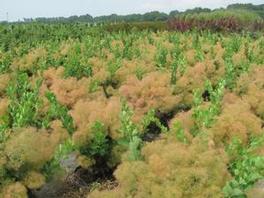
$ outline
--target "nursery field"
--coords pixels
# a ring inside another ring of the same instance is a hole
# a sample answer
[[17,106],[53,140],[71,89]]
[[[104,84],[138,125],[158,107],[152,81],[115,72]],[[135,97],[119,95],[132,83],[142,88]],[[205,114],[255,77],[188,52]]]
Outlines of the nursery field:
[[99,27],[89,27],[84,24],[31,24],[0,25],[0,198],[76,198],[81,197],[104,198],[161,198],[219,198],[223,197],[250,198],[264,197],[264,34],[238,33],[215,33],[207,31],[188,31],[184,32],[136,30],[107,32],[101,31]]

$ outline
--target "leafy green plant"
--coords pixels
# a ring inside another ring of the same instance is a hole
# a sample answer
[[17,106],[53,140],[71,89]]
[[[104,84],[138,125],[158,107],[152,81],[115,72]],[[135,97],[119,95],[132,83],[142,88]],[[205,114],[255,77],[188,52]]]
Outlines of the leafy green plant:
[[264,157],[258,155],[253,152],[262,145],[263,147],[264,140],[263,136],[261,137],[257,137],[252,139],[248,146],[244,146],[239,139],[234,139],[232,143],[227,147],[227,152],[232,159],[229,165],[229,170],[234,179],[230,180],[223,189],[226,197],[246,197],[245,190],[249,188],[256,182],[260,179],[264,179]]
[[194,96],[193,103],[194,107],[192,117],[194,118],[195,124],[194,128],[192,130],[194,137],[199,131],[199,129],[211,127],[215,120],[215,117],[220,114],[221,106],[221,101],[224,94],[225,87],[226,83],[225,80],[220,80],[215,89],[211,85],[210,81],[206,81],[205,86],[205,87],[209,94],[210,100],[210,104],[207,108],[202,106],[203,102],[202,93],[199,89],[194,92]]
[[143,118],[142,123],[143,127],[143,131],[144,129],[145,131],[150,124],[155,124],[159,129],[160,127],[161,132],[165,133],[169,130],[164,126],[163,126],[159,119],[156,116],[155,110],[154,109],[150,109],[147,113]]
[[172,69],[171,74],[171,84],[175,85],[177,80],[177,74],[178,66],[178,62],[177,61],[173,61],[172,65],[171,66],[171,71]]
[[154,45],[155,40],[153,38],[150,33],[149,35],[148,33],[147,37],[149,44]]
[[11,65],[12,58],[11,53],[9,53],[1,54],[1,51],[0,54],[0,74],[6,73],[9,69],[10,63]]
[[142,158],[141,153],[142,141],[138,136],[133,136],[129,143],[129,160],[134,161],[143,159]]
[[230,42],[230,46],[233,52],[236,53],[240,50],[241,45],[242,41],[240,37],[238,36],[233,36]]
[[115,75],[115,74],[117,71],[121,66],[121,59],[116,59],[118,60],[113,60],[109,61],[107,67],[107,71],[108,71],[110,75],[110,79],[112,79]]
[[217,106],[220,111],[220,103],[223,97],[224,93],[225,85],[226,85],[226,81],[223,79],[221,79],[218,83],[216,87],[214,89],[212,86],[211,82],[207,80],[205,84],[205,89],[208,90],[209,95],[210,99],[210,100],[212,104]]
[[129,142],[133,137],[134,136],[139,134],[137,126],[132,121],[133,112],[125,101],[123,99],[122,103],[122,107],[120,115],[121,126],[120,131],[122,133],[122,137],[123,137],[125,141]]
[[39,88],[42,82],[39,79],[36,83],[34,87],[30,84],[28,75],[25,73],[18,73],[14,82],[11,83],[7,89],[7,94],[10,100],[10,103],[8,108],[9,118],[10,118],[12,127],[22,127],[30,125],[37,125],[38,123],[38,109],[40,106],[40,102],[38,96],[39,92]]
[[175,133],[177,140],[185,144],[188,144],[188,141],[186,137],[185,138],[184,130],[181,123],[178,121],[174,123],[172,129],[170,130],[174,132],[172,133]]
[[244,52],[246,56],[249,61],[249,62],[253,62],[255,58],[256,60],[256,57],[254,57],[254,53],[252,47],[250,47],[248,42],[246,42],[245,45],[245,52]]
[[138,80],[142,80],[145,73],[145,69],[144,71],[143,67],[137,66],[135,72],[135,74]]
[[115,57],[115,59],[119,59],[122,58],[123,53],[122,50],[122,49],[120,45],[115,45],[115,46],[110,48],[113,53]]
[[98,121],[96,121],[91,127],[91,131],[92,135],[91,140],[88,146],[89,154],[93,156],[95,155],[104,156],[107,154],[108,154],[109,148],[109,143],[107,137],[107,133],[106,128],[102,122]]
[[177,80],[177,72],[179,71],[182,76],[186,70],[186,61],[184,55],[182,51],[182,49],[180,49],[179,44],[176,43],[174,50],[173,50],[171,55],[173,59],[173,61],[171,65],[171,84],[175,85]]
[[50,107],[42,123],[42,125],[46,128],[50,127],[49,126],[49,124],[52,120],[59,119],[61,120],[64,128],[66,128],[70,135],[72,135],[75,129],[72,118],[68,113],[68,109],[64,106],[58,103],[58,102],[55,95],[51,92],[47,92],[46,95],[46,96],[50,103]]
[[100,85],[100,81],[95,79],[94,80],[93,79],[89,85],[89,92],[92,93],[98,90],[98,89]]
[[63,160],[67,159],[68,155],[76,151],[77,149],[77,148],[71,139],[67,139],[64,143],[58,145],[58,146],[51,161],[47,162],[43,168],[43,170],[47,178],[51,178],[52,176],[53,175],[61,169],[61,165],[62,161]]
[[195,50],[195,59],[198,61],[202,61],[204,60],[204,56],[202,50],[200,39],[199,35],[200,34],[196,33],[195,32],[192,45]]
[[72,56],[68,61],[65,66],[65,72],[64,70],[65,77],[76,77],[77,79],[81,79],[83,77],[89,77],[93,75],[93,73],[91,65],[87,65],[83,64],[79,61],[80,57],[76,56]]
[[160,45],[159,44],[156,55],[155,56],[155,60],[156,66],[160,69],[164,68],[167,62],[167,60],[168,50]]
[[226,87],[232,90],[235,87],[237,78],[243,73],[248,72],[250,67],[250,62],[248,61],[241,62],[240,65],[235,66],[232,61],[233,60],[226,60],[225,63],[225,77],[224,77],[226,81]]
[[128,58],[126,59],[131,60],[133,57],[134,51],[132,47],[133,47],[133,40],[130,36],[130,38],[128,38],[125,40],[123,40],[124,47],[123,52],[123,58]]
[[234,64],[233,65],[232,60],[227,60],[225,63],[225,73],[226,85],[229,89],[233,89],[235,85],[235,77],[236,79]]
[[204,56],[201,48],[197,48],[195,51],[196,52],[195,57],[196,60],[199,61],[203,61],[204,60]]
[[89,59],[90,55],[90,51],[88,49],[85,53],[86,56],[83,55],[81,47],[79,43],[77,43],[70,52],[69,54],[66,58],[64,66],[65,70],[64,69],[64,74],[66,78],[69,77],[77,77],[75,78],[80,79],[83,77],[91,77],[93,74],[92,66],[88,63],[87,58],[88,57]]
[[125,101],[123,99],[122,103],[122,107],[120,115],[120,119],[121,123],[120,131],[122,135],[122,137],[119,141],[120,144],[124,145],[128,148],[129,154],[129,159],[132,160],[137,160],[141,159],[141,155],[140,150],[142,145],[142,141],[139,136],[140,135],[138,129],[137,125],[133,123],[131,119],[133,115],[133,112]]
[[9,116],[7,115],[0,117],[0,150],[1,148],[1,143],[4,143],[6,141],[7,137],[7,132],[10,126]]

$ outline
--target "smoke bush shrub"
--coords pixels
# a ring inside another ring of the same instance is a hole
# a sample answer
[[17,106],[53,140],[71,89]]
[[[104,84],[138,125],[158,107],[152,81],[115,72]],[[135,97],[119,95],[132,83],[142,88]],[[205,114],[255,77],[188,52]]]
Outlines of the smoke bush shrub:
[[223,152],[210,148],[205,144],[198,140],[194,141],[192,145],[188,146],[172,139],[163,138],[163,140],[156,141],[146,144],[142,151],[145,161],[127,161],[118,166],[118,167],[114,174],[120,185],[112,190],[95,191],[90,194],[91,197],[126,197],[132,195],[136,197],[211,197],[223,197],[222,189],[230,177],[226,166],[227,158]]

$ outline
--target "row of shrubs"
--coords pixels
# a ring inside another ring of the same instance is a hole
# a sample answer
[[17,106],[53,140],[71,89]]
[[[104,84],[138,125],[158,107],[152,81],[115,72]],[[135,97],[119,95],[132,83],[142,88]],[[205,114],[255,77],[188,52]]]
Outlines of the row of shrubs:
[[251,31],[249,32],[262,31],[264,28],[264,24],[263,20],[260,16],[253,12],[242,10],[218,10],[213,12],[208,13],[202,12],[203,13],[186,14],[180,15],[177,17],[168,21],[168,28],[171,30],[185,31],[194,29],[201,30],[223,31],[228,32],[234,32]]
[[264,29],[264,22],[263,20],[259,20],[251,22],[246,23],[236,18],[231,16],[232,17],[225,17],[218,19],[208,19],[204,20],[192,18],[193,19],[177,18],[168,21],[168,29],[170,30],[174,30],[183,32],[195,29],[198,30],[204,30],[219,31],[230,32],[234,32],[251,31],[249,32],[263,31]]

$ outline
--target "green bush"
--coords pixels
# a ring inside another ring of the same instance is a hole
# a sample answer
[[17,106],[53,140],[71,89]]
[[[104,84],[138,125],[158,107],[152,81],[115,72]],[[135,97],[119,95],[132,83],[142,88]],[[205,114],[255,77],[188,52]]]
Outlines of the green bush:
[[11,83],[7,90],[7,94],[11,102],[10,102],[8,110],[9,115],[10,123],[12,127],[22,127],[32,125],[37,125],[39,124],[38,109],[40,106],[40,101],[38,97],[39,92],[39,88],[41,84],[41,80],[38,80],[34,86],[31,85],[29,79],[28,75],[25,73],[18,73],[15,78],[14,82],[11,82]]
[[47,92],[46,95],[46,96],[50,103],[50,107],[48,111],[43,120],[42,125],[46,128],[48,128],[51,121],[56,119],[60,119],[62,122],[64,128],[68,131],[71,136],[75,130],[72,117],[68,114],[68,109],[64,106],[58,103],[58,102],[55,95],[51,92]]
[[232,143],[227,147],[227,152],[232,160],[229,165],[229,170],[233,177],[233,179],[227,183],[224,188],[224,192],[227,197],[246,197],[245,190],[249,188],[256,182],[260,179],[264,179],[264,157],[256,154],[253,152],[260,147],[263,146],[264,140],[263,136],[261,137],[252,138],[252,139],[248,146],[244,146],[242,142],[238,139],[234,139]]

